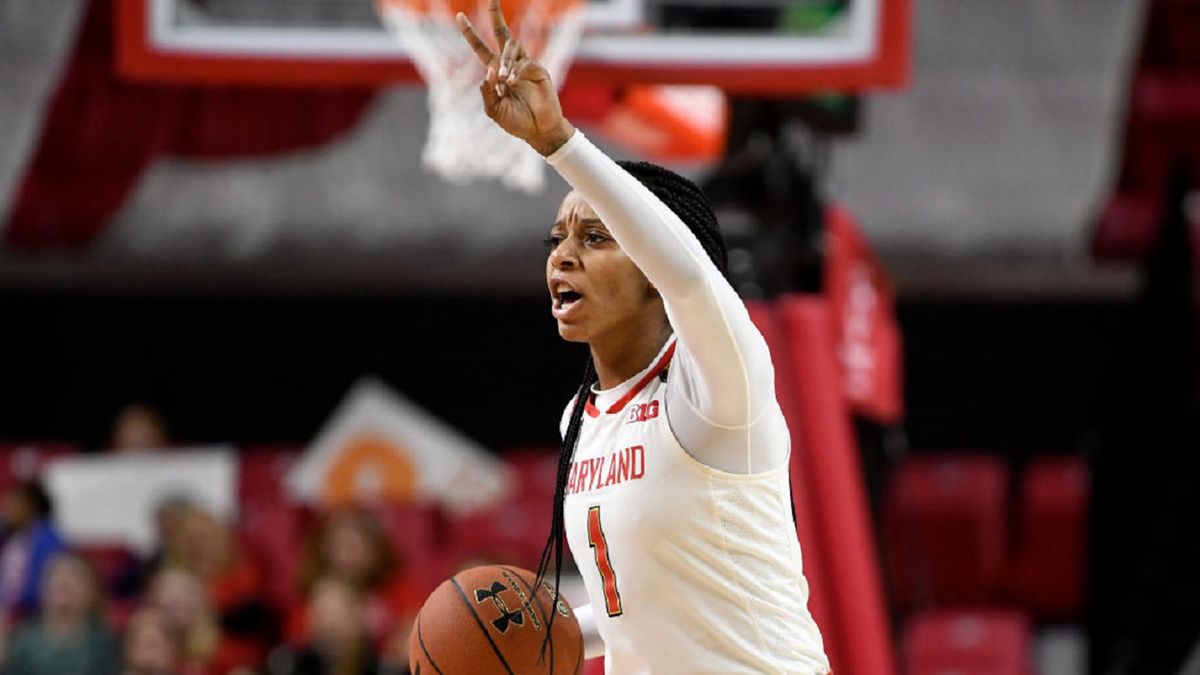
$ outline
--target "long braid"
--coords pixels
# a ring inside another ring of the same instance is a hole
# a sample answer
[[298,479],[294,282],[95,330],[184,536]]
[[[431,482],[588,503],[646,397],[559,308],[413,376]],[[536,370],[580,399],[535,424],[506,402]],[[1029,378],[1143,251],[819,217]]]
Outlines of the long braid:
[[565,525],[564,510],[567,482],[583,420],[583,416],[593,384],[598,380],[590,353],[586,359],[585,370],[574,403],[562,444],[557,471],[553,513],[550,533],[539,562],[534,587],[535,596],[544,581],[552,557],[554,562],[554,587],[546,633],[542,647],[543,656],[548,645],[555,616],[555,606],[558,602],[562,564],[565,546]]
[[[618,161],[619,165],[648,189],[676,214],[696,237],[709,257],[724,275],[727,271],[727,251],[715,214],[707,197],[695,183],[663,167],[647,162]],[[555,568],[552,606],[542,649],[543,656],[548,645],[556,611],[552,608],[559,600],[559,584],[565,545],[564,505],[570,470],[582,426],[584,411],[597,378],[593,362],[589,354],[561,447],[556,479],[555,499],[550,533],[540,559],[534,588],[540,588],[548,572],[552,559]]]
[[716,215],[706,194],[692,181],[663,167],[647,162],[617,161],[619,165],[646,187],[678,216],[697,238],[708,255],[724,275],[727,271],[728,261],[726,246],[719,227]]

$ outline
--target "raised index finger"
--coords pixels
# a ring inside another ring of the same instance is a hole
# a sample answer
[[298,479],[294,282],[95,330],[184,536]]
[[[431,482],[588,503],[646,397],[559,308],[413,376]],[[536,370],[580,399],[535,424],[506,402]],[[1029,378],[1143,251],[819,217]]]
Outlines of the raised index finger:
[[461,12],[456,15],[456,23],[466,41],[476,54],[482,63],[486,66],[490,65],[496,56],[487,45],[480,37],[464,13]]
[[502,10],[500,4],[500,0],[490,0],[489,8],[489,12],[494,31],[495,37],[501,51],[507,43],[511,36]]

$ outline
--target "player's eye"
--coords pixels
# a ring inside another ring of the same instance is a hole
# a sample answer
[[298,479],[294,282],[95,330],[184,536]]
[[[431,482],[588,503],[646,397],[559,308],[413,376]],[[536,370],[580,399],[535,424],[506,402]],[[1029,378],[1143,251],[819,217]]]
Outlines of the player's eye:
[[552,250],[558,247],[558,246],[563,240],[562,235],[552,234],[544,238],[543,242],[547,249]]
[[592,231],[587,233],[585,240],[587,243],[596,244],[605,242],[609,240],[607,236],[597,231]]

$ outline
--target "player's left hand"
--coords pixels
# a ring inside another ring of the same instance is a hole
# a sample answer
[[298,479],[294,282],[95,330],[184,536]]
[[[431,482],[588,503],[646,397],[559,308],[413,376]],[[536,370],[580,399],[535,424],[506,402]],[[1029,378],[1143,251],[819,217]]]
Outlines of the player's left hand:
[[490,0],[489,14],[500,53],[496,53],[483,41],[467,17],[461,13],[456,16],[457,25],[468,43],[487,69],[487,77],[480,87],[486,114],[507,132],[523,140],[544,156],[551,154],[569,139],[574,129],[563,115],[556,88],[545,68],[529,56],[521,42],[511,35],[498,0]]

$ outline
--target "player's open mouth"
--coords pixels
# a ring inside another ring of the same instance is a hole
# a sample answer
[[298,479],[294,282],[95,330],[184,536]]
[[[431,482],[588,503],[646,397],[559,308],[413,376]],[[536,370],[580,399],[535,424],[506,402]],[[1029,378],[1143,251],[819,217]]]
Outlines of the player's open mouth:
[[552,312],[555,317],[559,319],[567,318],[572,310],[578,306],[584,295],[574,290],[565,287],[561,287],[553,293]]

